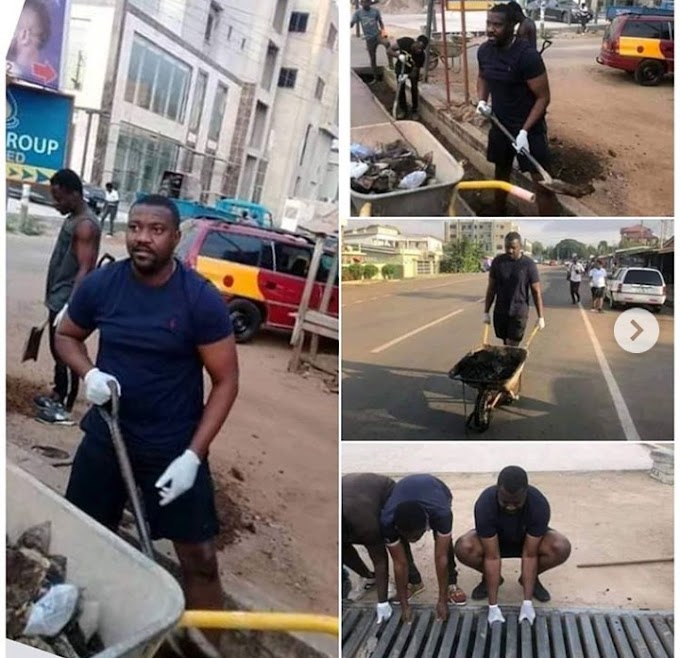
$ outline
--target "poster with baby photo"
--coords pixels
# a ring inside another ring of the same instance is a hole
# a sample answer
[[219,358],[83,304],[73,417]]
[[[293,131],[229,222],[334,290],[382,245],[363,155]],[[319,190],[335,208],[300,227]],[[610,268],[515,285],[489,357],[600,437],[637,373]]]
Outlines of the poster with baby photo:
[[64,37],[64,24],[66,20],[68,0],[25,0],[21,14],[7,53],[7,74],[13,77],[54,89],[59,89]]

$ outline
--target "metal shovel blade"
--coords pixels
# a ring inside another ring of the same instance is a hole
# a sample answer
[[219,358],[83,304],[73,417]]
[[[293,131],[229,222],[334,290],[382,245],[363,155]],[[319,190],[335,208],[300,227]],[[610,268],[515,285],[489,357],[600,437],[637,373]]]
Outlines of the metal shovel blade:
[[39,353],[40,345],[43,333],[47,325],[48,321],[47,319],[42,325],[37,327],[35,326],[31,328],[25,343],[21,361],[24,362],[30,360],[37,360]]

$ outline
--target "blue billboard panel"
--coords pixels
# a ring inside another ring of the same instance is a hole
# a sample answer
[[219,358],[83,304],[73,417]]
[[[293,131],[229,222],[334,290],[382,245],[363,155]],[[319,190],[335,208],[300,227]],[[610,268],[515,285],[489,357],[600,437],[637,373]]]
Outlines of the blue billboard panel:
[[64,27],[68,19],[68,0],[25,0],[19,19],[6,56],[8,76],[58,90],[61,82],[62,59],[65,55],[64,50]]
[[9,85],[6,91],[6,175],[8,179],[31,183],[46,183],[54,172],[66,165],[69,131],[72,117],[73,105],[72,97],[18,85]]

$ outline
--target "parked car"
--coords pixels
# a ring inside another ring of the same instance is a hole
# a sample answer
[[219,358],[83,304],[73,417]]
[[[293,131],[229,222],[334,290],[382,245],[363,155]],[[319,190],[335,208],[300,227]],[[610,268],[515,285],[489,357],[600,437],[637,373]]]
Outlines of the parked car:
[[[246,224],[225,222],[213,219],[189,219],[181,224],[182,237],[176,253],[182,261],[214,283],[228,302],[237,342],[248,342],[264,327],[292,330],[295,324],[295,314],[299,308],[315,243],[310,237],[277,229],[262,228]],[[318,308],[334,257],[332,249],[323,253],[310,300],[310,308]],[[328,312],[338,317],[338,280],[336,276]]]
[[106,202],[105,191],[100,187],[86,183],[83,183],[83,198],[96,215],[100,215],[103,211]]
[[605,29],[600,53],[596,60],[599,64],[622,70],[633,76],[637,83],[644,86],[658,85],[665,76],[674,72],[674,35],[673,16],[631,14],[617,15]]
[[659,312],[665,303],[666,297],[666,288],[663,276],[659,270],[653,268],[633,267],[618,268],[611,276],[607,278],[605,290],[605,298],[611,309],[621,306],[636,305],[648,306],[653,312]]
[[[52,205],[53,201],[48,186],[42,185],[31,185],[29,196],[30,202],[46,205]],[[22,195],[22,183],[14,181],[7,181],[7,193],[10,198],[21,199]]]
[[545,20],[563,22],[568,22],[570,13],[572,22],[577,23],[576,15],[578,11],[578,5],[572,0],[532,0],[526,4],[526,12],[528,16],[534,20],[539,20],[542,1],[545,2]]

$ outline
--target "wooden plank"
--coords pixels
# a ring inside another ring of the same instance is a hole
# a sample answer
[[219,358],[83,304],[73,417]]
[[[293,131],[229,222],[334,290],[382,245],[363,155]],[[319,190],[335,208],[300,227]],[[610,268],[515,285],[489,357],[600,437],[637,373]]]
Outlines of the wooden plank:
[[[425,635],[434,613],[432,610],[426,610],[419,617],[415,625],[415,629],[408,648],[405,654],[404,658],[417,658],[422,655],[421,650],[425,640]],[[438,629],[441,629],[443,623],[435,621],[435,626],[431,633],[438,634]]]
[[632,649],[628,640],[620,617],[612,615],[608,617],[608,625],[613,642],[616,648],[616,652],[615,656],[611,658],[635,658]]
[[564,635],[560,616],[559,612],[555,612],[550,615],[549,624],[553,650],[553,658],[567,658]]
[[630,614],[624,614],[622,617],[622,623],[633,652],[637,658],[652,658],[652,655],[647,647],[643,636],[634,617]]
[[505,624],[506,628],[506,639],[505,658],[518,658],[518,615],[513,613],[509,613],[505,615],[506,620]]
[[384,623],[380,625],[384,627],[380,629],[380,639],[372,654],[371,658],[384,658],[390,655],[390,647],[395,637],[400,624],[401,613],[399,609],[395,607],[391,617],[386,624]]
[[578,615],[578,623],[580,628],[584,651],[586,658],[600,658],[600,654],[595,637],[590,616],[583,613]]
[[484,658],[485,656],[487,641],[489,634],[489,630],[488,617],[480,613],[477,617],[477,627],[475,635],[475,640],[473,649],[472,658]]
[[550,642],[548,628],[548,618],[542,614],[537,616],[534,622],[534,626],[536,639],[536,654],[537,658],[552,658],[550,650]]
[[[335,279],[338,271],[339,252],[336,250],[327,278],[319,309],[320,314],[326,314],[328,309],[334,286]],[[310,358],[313,362],[316,357],[318,349],[318,334],[315,333],[312,337],[310,348]]]
[[649,650],[654,658],[669,658],[667,653],[659,636],[656,632],[649,617],[645,616],[641,616],[638,620],[639,627]]
[[455,658],[467,658],[468,654],[468,650],[474,617],[474,611],[467,610],[462,613],[463,617],[460,634],[457,648],[456,646]]
[[564,615],[564,623],[566,630],[566,639],[570,658],[584,658],[584,654],[581,643],[581,639],[579,633],[576,620],[576,616],[572,613],[568,613]]
[[653,626],[655,629],[660,640],[669,656],[673,656],[674,648],[674,640],[672,627],[670,627],[666,620],[658,616],[654,616],[651,621]]
[[[450,614],[443,631],[442,642],[436,658],[450,658],[453,650],[453,645],[457,629],[461,619],[461,615],[459,609],[454,609]],[[432,633],[431,637],[426,646],[423,656],[428,658],[433,655],[438,639],[435,633]]]
[[602,658],[616,658],[617,655],[613,640],[608,627],[606,618],[604,614],[595,614],[593,617],[593,625],[595,634],[601,654]]

